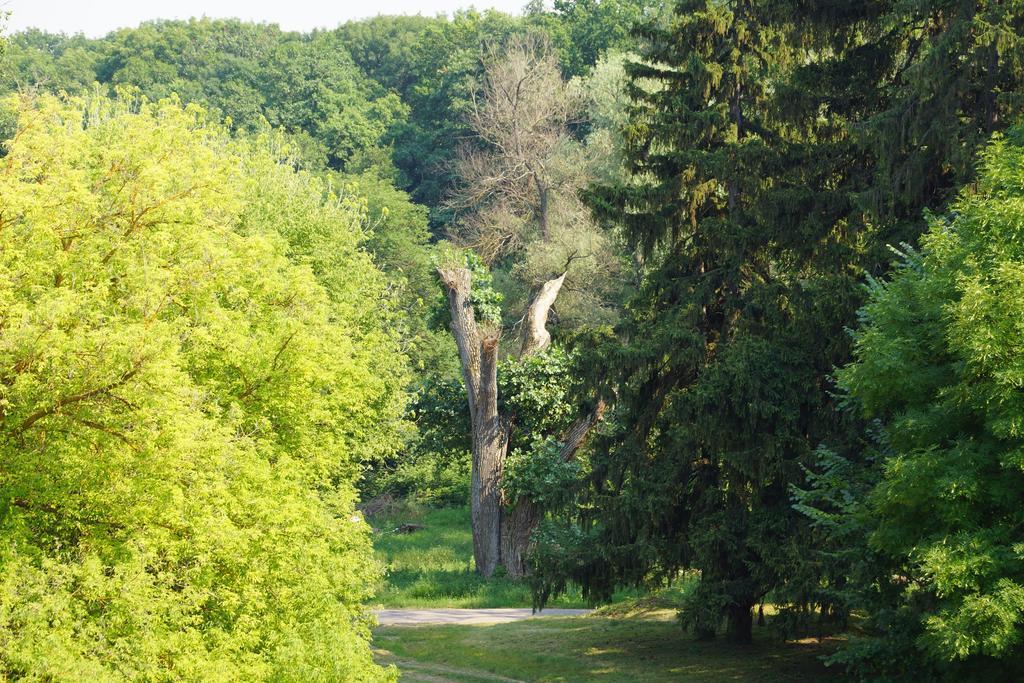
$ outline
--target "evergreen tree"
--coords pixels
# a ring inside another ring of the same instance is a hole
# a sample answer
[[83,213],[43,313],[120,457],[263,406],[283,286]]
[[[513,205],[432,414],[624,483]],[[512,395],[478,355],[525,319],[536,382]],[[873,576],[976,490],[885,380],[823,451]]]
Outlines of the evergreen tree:
[[666,29],[645,28],[641,64],[631,66],[635,104],[626,133],[629,183],[593,189],[589,201],[604,219],[623,224],[645,262],[644,284],[619,332],[626,345],[612,345],[596,367],[613,369],[594,381],[615,388],[618,402],[614,425],[596,453],[577,532],[562,539],[579,554],[575,562],[561,562],[538,583],[540,599],[576,578],[592,598],[607,597],[615,585],[674,575],[683,566],[701,570],[700,586],[683,616],[698,632],[710,635],[725,615],[731,639],[750,639],[751,606],[770,597],[795,619],[813,613],[841,623],[849,606],[838,586],[850,566],[828,562],[816,551],[823,531],[793,509],[792,492],[823,441],[849,456],[863,447],[854,416],[836,414],[830,373],[850,356],[844,328],[854,322],[862,274],[883,268],[885,241],[919,234],[921,207],[939,205],[971,174],[970,156],[989,128],[1006,124],[1020,87],[1015,32],[1021,13],[998,3],[784,3],[737,0],[733,2],[681,2]]
[[636,104],[627,133],[627,162],[635,180],[622,186],[598,188],[590,198],[604,217],[622,223],[646,262],[647,275],[622,332],[631,341],[605,362],[619,391],[616,430],[606,438],[593,459],[593,510],[599,511],[591,531],[601,549],[579,576],[591,597],[606,597],[615,585],[691,567],[701,570],[701,583],[683,617],[702,635],[712,635],[725,615],[729,639],[743,643],[751,639],[752,608],[789,577],[800,560],[799,519],[790,506],[788,489],[817,441],[835,429],[825,374],[844,349],[833,307],[842,306],[851,286],[840,267],[849,247],[831,233],[836,214],[845,210],[827,190],[828,174],[808,160],[814,149],[778,119],[772,99],[774,83],[785,74],[792,52],[768,2],[683,2],[667,29],[648,28],[642,64],[631,66]]

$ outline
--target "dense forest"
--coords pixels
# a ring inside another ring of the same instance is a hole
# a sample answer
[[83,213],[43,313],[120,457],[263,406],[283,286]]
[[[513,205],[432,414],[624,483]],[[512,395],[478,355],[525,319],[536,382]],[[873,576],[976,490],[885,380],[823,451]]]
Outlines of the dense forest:
[[398,673],[373,661],[368,603],[382,578],[362,506],[384,498],[471,509],[473,569],[485,578],[527,584],[538,608],[570,593],[601,604],[626,587],[648,592],[689,580],[678,624],[694,637],[748,645],[761,625],[781,641],[836,635],[828,670],[855,680],[1014,680],[1024,675],[1024,47],[1024,5],[996,0],[560,0],[532,1],[517,16],[469,9],[450,16],[381,16],[307,34],[232,20],[155,21],[95,39],[29,30],[3,38],[0,77],[0,680],[391,681]]

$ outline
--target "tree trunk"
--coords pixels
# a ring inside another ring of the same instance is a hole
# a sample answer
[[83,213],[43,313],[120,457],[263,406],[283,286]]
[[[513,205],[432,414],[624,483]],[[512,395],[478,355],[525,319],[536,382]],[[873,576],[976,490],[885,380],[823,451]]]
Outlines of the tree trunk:
[[453,335],[458,349],[465,384],[472,429],[472,464],[471,509],[474,554],[477,570],[489,577],[501,562],[501,525],[502,519],[501,474],[507,447],[508,428],[497,411],[497,393],[496,372],[499,334],[496,330],[483,336],[476,322],[471,297],[471,273],[466,267],[438,268],[438,273],[447,291]]
[[485,337],[481,344],[480,378],[476,418],[473,422],[472,515],[474,554],[477,570],[489,578],[498,566],[503,563],[502,548],[503,504],[501,490],[502,471],[508,444],[508,426],[497,410],[497,362],[499,335],[495,333]]
[[515,579],[523,578],[529,574],[528,560],[532,533],[541,520],[541,512],[534,503],[525,499],[520,499],[512,510],[506,513],[502,533],[502,557],[509,577]]
[[[541,519],[541,511],[530,501],[519,501],[511,511],[504,510],[501,490],[502,475],[511,425],[498,411],[497,369],[500,329],[482,331],[476,322],[471,295],[471,273],[465,267],[438,268],[438,273],[447,291],[453,333],[459,353],[470,413],[472,434],[472,465],[471,508],[474,555],[477,571],[489,578],[498,566],[504,565],[509,575],[517,579],[528,574],[527,561],[531,534]],[[546,329],[548,315],[567,275],[563,273],[543,284],[531,301],[525,316],[520,349],[521,358],[541,352],[550,344],[550,335]],[[578,419],[564,435],[562,457],[567,460],[572,458],[604,411],[603,400],[588,417]]]
[[461,366],[463,374],[471,420],[475,420],[478,387],[480,372],[480,337],[471,300],[471,272],[465,268],[438,268],[438,273],[447,291],[453,336],[459,352]]
[[726,612],[727,623],[726,638],[728,642],[736,644],[750,644],[752,640],[753,615],[752,611],[754,602],[736,603],[728,606]]

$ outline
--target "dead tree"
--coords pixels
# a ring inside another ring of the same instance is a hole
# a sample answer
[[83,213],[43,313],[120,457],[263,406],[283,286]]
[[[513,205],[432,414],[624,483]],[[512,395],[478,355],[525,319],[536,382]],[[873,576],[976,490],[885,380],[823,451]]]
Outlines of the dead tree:
[[570,136],[569,125],[580,106],[579,97],[562,78],[557,58],[547,43],[536,38],[518,38],[502,49],[491,47],[485,56],[485,69],[481,92],[473,100],[467,120],[476,137],[459,150],[455,169],[461,182],[448,201],[450,208],[466,213],[453,235],[456,241],[474,249],[487,263],[522,248],[527,242],[548,239],[558,193],[568,190],[571,195],[583,178],[557,171],[555,160]]
[[[506,48],[487,53],[481,93],[474,101],[468,119],[477,139],[461,151],[456,167],[462,184],[449,200],[449,205],[464,214],[452,236],[456,242],[475,250],[487,263],[523,247],[527,242],[546,242],[560,202],[576,201],[576,190],[583,182],[583,175],[553,171],[555,160],[569,137],[568,124],[580,102],[562,78],[555,55],[547,44],[530,38],[513,40]],[[458,348],[472,424],[472,482],[471,496],[474,554],[478,571],[489,577],[501,565],[513,578],[526,574],[529,537],[539,521],[540,511],[528,500],[520,501],[508,511],[501,496],[502,474],[512,428],[510,416],[498,414],[497,367],[501,328],[479,324],[473,309],[471,273],[465,266],[453,265],[437,269],[447,293],[453,334]],[[546,322],[564,284],[575,254],[569,257],[560,272],[537,285],[525,312],[517,356],[525,357],[544,351],[552,340]],[[582,418],[565,436],[563,457],[572,458],[599,415]]]
[[[540,511],[530,500],[520,500],[511,510],[507,510],[501,492],[502,474],[512,427],[511,418],[498,411],[497,368],[500,328],[478,325],[472,303],[472,283],[470,271],[464,267],[440,267],[438,272],[447,292],[453,334],[459,353],[471,419],[472,465],[471,503],[475,563],[478,571],[489,577],[498,566],[503,566],[511,577],[521,577],[527,573],[527,558],[530,536],[540,520]],[[532,298],[525,316],[520,341],[520,358],[539,353],[549,346],[551,338],[546,328],[547,317],[565,279],[564,272],[543,284]],[[590,430],[602,416],[605,404],[599,403],[592,413],[577,420],[564,435],[561,456],[568,460],[575,456]]]

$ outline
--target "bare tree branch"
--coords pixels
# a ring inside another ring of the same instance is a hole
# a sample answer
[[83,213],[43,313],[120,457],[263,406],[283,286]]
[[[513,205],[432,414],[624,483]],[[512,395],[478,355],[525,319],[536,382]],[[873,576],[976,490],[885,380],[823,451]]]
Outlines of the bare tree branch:
[[559,276],[544,283],[533,297],[527,310],[522,331],[522,340],[520,352],[522,358],[542,351],[547,348],[551,340],[550,334],[546,328],[549,312],[554,303],[565,280],[566,272],[563,271]]

